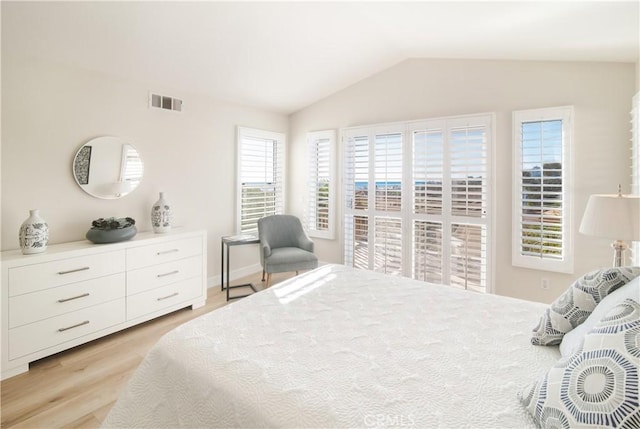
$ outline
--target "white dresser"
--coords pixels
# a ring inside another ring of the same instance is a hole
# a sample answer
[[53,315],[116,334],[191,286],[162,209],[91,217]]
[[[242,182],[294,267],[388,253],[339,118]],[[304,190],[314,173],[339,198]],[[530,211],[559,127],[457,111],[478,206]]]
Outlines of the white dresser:
[[2,289],[0,315],[2,328],[1,349],[2,358],[1,374],[2,380],[26,371],[30,362],[188,306],[195,308],[204,305],[207,297],[206,282],[206,230],[175,230],[166,234],[140,233],[130,241],[111,244],[94,244],[84,241],[49,246],[45,253],[33,255],[22,255],[20,250],[2,252]]

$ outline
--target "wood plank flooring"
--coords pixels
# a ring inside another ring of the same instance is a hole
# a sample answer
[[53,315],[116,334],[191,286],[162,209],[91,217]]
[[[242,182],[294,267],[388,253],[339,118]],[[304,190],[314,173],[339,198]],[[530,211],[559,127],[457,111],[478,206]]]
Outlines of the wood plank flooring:
[[[226,305],[226,293],[221,292],[219,285],[209,289],[206,306],[193,310],[187,308],[40,360],[31,364],[29,372],[5,380],[0,383],[1,397],[1,428],[97,428],[104,419],[131,375],[148,351],[162,335],[185,322]],[[233,282],[233,284],[252,282],[260,290],[264,284],[260,280],[261,272]],[[291,277],[293,273],[272,275],[272,285]],[[230,294],[243,294],[243,289],[232,289]]]

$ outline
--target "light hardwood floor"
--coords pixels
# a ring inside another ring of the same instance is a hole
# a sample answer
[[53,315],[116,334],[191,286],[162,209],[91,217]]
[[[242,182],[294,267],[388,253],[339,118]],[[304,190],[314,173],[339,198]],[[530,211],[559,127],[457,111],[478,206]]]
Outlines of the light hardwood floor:
[[[113,405],[127,381],[148,351],[162,335],[185,322],[226,305],[226,292],[221,292],[219,285],[209,289],[206,306],[193,310],[187,308],[40,360],[31,364],[29,372],[10,378],[0,383],[1,397],[1,428],[94,428],[99,426]],[[260,290],[264,284],[260,280],[261,272],[233,282],[235,284],[251,282]],[[288,274],[273,274],[272,285],[292,276]],[[231,294],[243,294],[243,289],[231,289]]]

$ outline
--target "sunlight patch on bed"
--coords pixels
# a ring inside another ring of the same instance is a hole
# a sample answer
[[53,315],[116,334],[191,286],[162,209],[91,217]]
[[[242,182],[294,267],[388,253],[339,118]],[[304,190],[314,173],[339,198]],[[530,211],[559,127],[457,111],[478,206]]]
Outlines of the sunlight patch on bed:
[[334,273],[331,273],[331,267],[320,267],[320,268],[296,278],[291,281],[278,285],[273,288],[275,294],[279,300],[280,303],[287,304],[321,286],[336,277]]

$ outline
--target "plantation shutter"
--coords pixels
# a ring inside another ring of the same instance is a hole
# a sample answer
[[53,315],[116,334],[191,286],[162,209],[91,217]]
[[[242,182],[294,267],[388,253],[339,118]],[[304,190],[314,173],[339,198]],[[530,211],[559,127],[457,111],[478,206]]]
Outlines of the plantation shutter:
[[[631,160],[632,164],[631,193],[634,195],[640,195],[640,93],[636,93],[632,100],[631,120],[632,136]],[[640,266],[640,241],[636,241],[631,244],[632,253],[631,258],[633,266]]]
[[477,117],[449,118],[411,124],[413,149],[412,172],[413,197],[412,214],[413,277],[421,280],[452,285],[466,289],[485,291],[488,286],[490,206],[490,135],[492,119],[486,115]]
[[568,156],[570,108],[562,108],[514,112],[514,137],[516,141],[514,177],[514,228],[513,265],[564,272],[572,272],[572,258],[570,245],[569,210],[569,164]]
[[425,221],[415,219],[413,229],[413,247],[414,251],[413,260],[413,271],[412,275],[414,279],[437,283],[443,283],[443,239],[442,222]]
[[239,146],[238,150],[239,166],[239,210],[238,227],[239,233],[257,233],[257,220],[265,216],[284,213],[284,135],[264,131],[245,128],[239,128]]
[[345,134],[344,180],[345,210],[344,228],[345,238],[345,264],[350,265],[356,268],[369,269],[369,147],[369,136],[365,134],[360,134],[357,129]]
[[309,236],[316,237],[334,239],[333,215],[334,209],[333,204],[335,189],[333,169],[334,162],[333,157],[335,141],[335,131],[321,131],[308,133],[308,202],[305,219]]
[[418,126],[412,131],[413,151],[413,167],[412,171],[413,181],[413,260],[412,276],[416,279],[437,283],[443,283],[443,222],[442,218],[443,210],[443,189],[445,169],[444,138],[444,122],[436,122],[422,127]]
[[374,252],[373,271],[394,274],[402,274],[403,269],[402,258],[402,220],[400,212],[402,208],[403,136],[401,132],[386,132],[382,130],[374,135],[373,173],[373,181],[372,185],[375,189],[375,211]]
[[[640,195],[640,91],[632,98],[631,123],[632,136],[631,153],[631,169],[632,173],[631,184],[631,190],[633,195]],[[637,261],[636,265],[640,265],[640,261]]]
[[451,189],[450,193],[451,199],[450,274],[449,283],[466,289],[485,290],[487,273],[487,215],[489,196],[488,140],[486,124],[467,124],[461,125],[453,124],[449,131],[450,177]]
[[384,127],[362,127],[343,130],[345,154],[345,264],[359,268],[412,277],[416,279],[482,291],[489,286],[490,227],[491,139],[492,115],[477,116],[391,124]]
[[378,129],[350,130],[345,133],[345,175],[345,263],[355,267],[393,274],[402,274],[403,268],[402,260],[403,242],[401,208],[402,210],[403,136],[400,127]]

